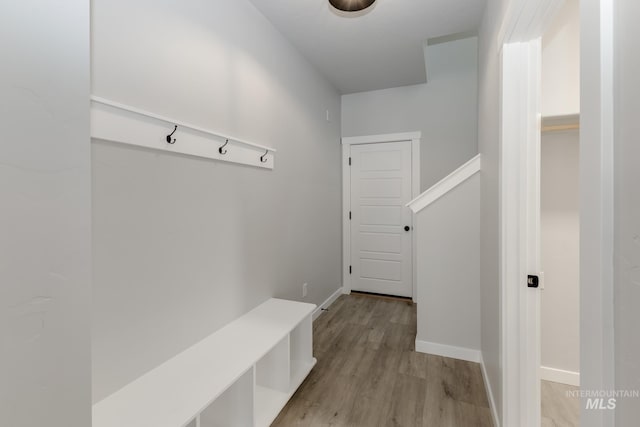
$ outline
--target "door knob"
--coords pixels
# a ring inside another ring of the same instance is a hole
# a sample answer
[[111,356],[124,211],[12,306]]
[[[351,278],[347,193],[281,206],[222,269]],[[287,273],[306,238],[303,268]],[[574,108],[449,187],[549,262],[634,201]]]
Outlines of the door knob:
[[410,232],[411,227],[407,225],[404,227],[404,230],[408,232],[409,230]]

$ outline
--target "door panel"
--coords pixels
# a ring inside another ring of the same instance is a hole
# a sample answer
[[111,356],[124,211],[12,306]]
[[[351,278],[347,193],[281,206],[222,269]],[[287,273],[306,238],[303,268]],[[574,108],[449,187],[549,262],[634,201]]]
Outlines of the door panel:
[[394,234],[361,232],[360,237],[361,251],[384,253],[401,254],[402,248],[402,239],[400,235]]
[[360,260],[361,272],[361,277],[371,279],[379,279],[393,281],[402,281],[402,265],[401,261],[394,261],[374,259],[367,259],[363,258]]
[[402,225],[402,207],[398,206],[368,206],[360,205],[361,213],[361,219],[360,226],[398,226]]
[[[411,141],[357,145],[351,145],[351,262],[352,266],[351,289],[355,290],[410,297],[412,293],[412,242],[411,238],[412,220],[411,211],[405,206],[411,199],[411,166]],[[405,226],[409,226],[411,230],[405,231]]]
[[369,179],[363,179],[361,182],[361,197],[366,198],[393,198],[402,197],[402,186],[403,182],[401,178],[393,179],[388,179],[373,178]]
[[[393,149],[389,150],[383,149],[379,151],[362,151],[361,156],[360,169],[364,172],[389,171],[393,170],[397,171],[401,170],[403,165],[401,153]],[[371,147],[375,145],[373,144],[366,145],[352,146],[352,155],[353,153],[353,148]],[[393,143],[384,143],[387,144],[395,144]],[[383,144],[375,144],[376,146]]]

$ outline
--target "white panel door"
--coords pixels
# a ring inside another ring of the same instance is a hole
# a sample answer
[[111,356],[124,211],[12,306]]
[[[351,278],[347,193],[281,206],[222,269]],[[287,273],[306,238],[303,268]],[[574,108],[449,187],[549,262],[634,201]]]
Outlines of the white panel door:
[[410,209],[406,207],[412,196],[412,182],[411,141],[355,145],[351,145],[351,208],[351,290],[400,296],[411,297],[413,288],[412,261],[412,217]]

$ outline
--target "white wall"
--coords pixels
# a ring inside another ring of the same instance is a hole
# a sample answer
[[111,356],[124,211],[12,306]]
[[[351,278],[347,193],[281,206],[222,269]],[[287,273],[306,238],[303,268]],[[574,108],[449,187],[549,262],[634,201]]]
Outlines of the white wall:
[[418,281],[417,286],[417,335],[416,340],[431,344],[453,346],[464,350],[459,357],[465,354],[479,354],[481,330],[480,323],[480,286],[478,278],[480,273],[480,175],[476,174],[472,177],[417,214]]
[[[579,372],[579,349],[580,319],[579,304],[580,297],[579,286],[580,225],[579,174],[579,133],[575,131],[542,133],[541,153],[541,262],[544,273],[545,288],[541,295],[541,361],[543,367],[572,372],[576,380]],[[543,379],[559,380],[550,375],[549,370],[543,369],[542,375]]]
[[499,253],[499,152],[500,94],[500,47],[497,43],[499,31],[506,12],[509,0],[488,0],[483,21],[479,35],[478,138],[479,151],[482,156],[481,187],[481,236],[480,240],[481,314],[481,335],[482,355],[486,370],[489,386],[494,398],[498,415],[502,416],[502,381],[500,347],[501,328],[500,324]]
[[426,84],[351,94],[342,96],[342,137],[414,131],[422,131],[421,162],[421,189],[424,191],[475,155],[477,151],[477,37],[464,39],[426,47],[428,80]]
[[[637,141],[640,130],[639,112],[640,84],[638,77],[640,73],[640,58],[637,53],[637,44],[640,34],[637,18],[640,14],[640,5],[637,1],[627,0],[617,0],[616,4],[615,29],[616,42],[615,49],[615,97],[616,101],[615,134],[615,262],[615,367],[616,389],[631,390],[640,390],[640,341],[639,337],[640,319],[640,229],[640,194],[638,187],[640,180],[640,171],[637,166],[640,155],[640,146]],[[638,398],[618,399],[616,414],[616,425],[621,427],[626,426],[637,425],[640,415],[640,403]]]
[[565,4],[554,19],[551,25],[546,31],[542,40],[542,77],[541,82],[542,88],[541,109],[543,117],[578,114],[580,110],[580,19],[579,0],[565,0]]
[[0,425],[10,427],[88,427],[91,422],[90,288],[91,281],[90,238],[90,152],[88,100],[89,92],[89,3],[85,1],[47,2],[26,0],[3,5],[0,21],[0,50],[3,60],[0,70],[0,126],[2,133],[0,144],[0,353]]
[[[200,0],[185,2],[174,0],[95,0],[92,5],[93,43],[93,94],[273,147],[278,150],[273,171],[99,142],[93,142],[93,178],[95,279],[93,337],[93,386],[95,402],[272,296],[302,300],[302,282],[309,282],[309,295],[305,300],[319,304],[341,286],[341,248],[340,98],[338,92],[326,82],[247,0]],[[331,122],[325,120],[328,108]]]
[[[580,196],[581,200],[580,219],[580,265],[581,329],[580,344],[581,388],[588,390],[609,390],[615,387],[614,378],[613,287],[613,204],[613,105],[612,22],[607,16],[611,2],[598,0],[580,0],[581,97],[580,114]],[[614,425],[614,411],[586,410],[587,399],[582,398],[581,427],[606,427]]]

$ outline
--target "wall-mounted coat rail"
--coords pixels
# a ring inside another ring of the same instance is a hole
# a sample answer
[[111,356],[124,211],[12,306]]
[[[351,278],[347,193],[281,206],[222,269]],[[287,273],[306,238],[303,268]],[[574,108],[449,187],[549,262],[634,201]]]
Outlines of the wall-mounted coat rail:
[[274,164],[275,149],[228,136],[224,136],[210,130],[175,120],[99,97],[91,96],[91,134],[92,138],[171,152],[272,169]]

